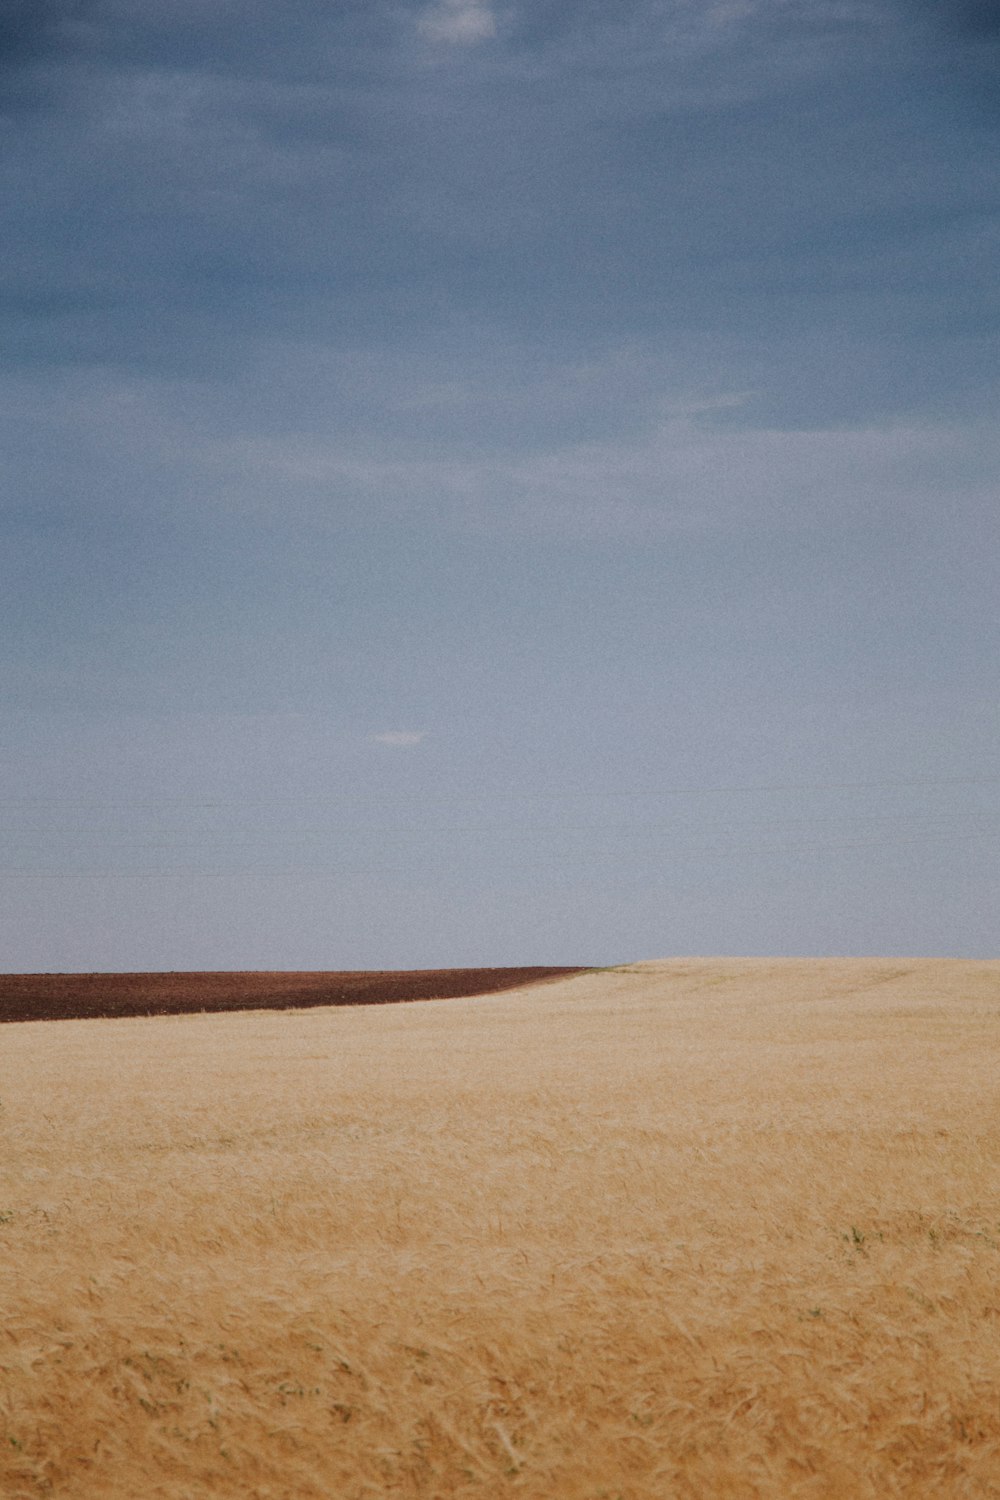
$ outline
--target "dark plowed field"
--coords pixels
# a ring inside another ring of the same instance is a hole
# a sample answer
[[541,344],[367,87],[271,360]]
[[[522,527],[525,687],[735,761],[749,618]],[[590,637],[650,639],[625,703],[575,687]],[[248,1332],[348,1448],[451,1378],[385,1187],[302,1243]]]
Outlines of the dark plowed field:
[[145,1016],[259,1009],[279,1010],[305,1007],[361,1005],[482,995],[584,972],[567,966],[399,971],[281,972],[208,972],[76,974],[0,974],[0,1022]]

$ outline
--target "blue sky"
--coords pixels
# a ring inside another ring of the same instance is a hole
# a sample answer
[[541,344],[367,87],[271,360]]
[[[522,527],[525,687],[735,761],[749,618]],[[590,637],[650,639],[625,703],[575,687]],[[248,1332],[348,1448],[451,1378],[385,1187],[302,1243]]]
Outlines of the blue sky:
[[3,252],[0,729],[0,966],[7,970],[374,967],[614,961],[679,953],[995,953],[1000,886],[997,273],[1000,5],[919,0],[689,0],[264,4],[259,0],[8,0],[0,9]]

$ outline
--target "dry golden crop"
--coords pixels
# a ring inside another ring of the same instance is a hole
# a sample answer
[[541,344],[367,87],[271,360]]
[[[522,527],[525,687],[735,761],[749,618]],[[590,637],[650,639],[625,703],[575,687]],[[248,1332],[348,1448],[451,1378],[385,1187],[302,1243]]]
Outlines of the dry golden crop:
[[358,1009],[7,1025],[0,1033],[0,1491],[7,1500],[368,1500],[383,1496],[541,1500],[802,1500],[1000,1496],[1000,963],[917,960],[688,960],[643,964],[493,997]]

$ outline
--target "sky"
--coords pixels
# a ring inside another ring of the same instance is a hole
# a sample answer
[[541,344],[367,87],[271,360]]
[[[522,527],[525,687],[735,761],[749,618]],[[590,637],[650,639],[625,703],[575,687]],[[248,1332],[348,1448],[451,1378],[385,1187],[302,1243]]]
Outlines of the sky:
[[611,963],[676,954],[994,954],[1000,928],[1000,556],[997,249],[1000,200],[1000,4],[985,0],[282,0],[0,0],[0,473],[0,970],[313,969]]

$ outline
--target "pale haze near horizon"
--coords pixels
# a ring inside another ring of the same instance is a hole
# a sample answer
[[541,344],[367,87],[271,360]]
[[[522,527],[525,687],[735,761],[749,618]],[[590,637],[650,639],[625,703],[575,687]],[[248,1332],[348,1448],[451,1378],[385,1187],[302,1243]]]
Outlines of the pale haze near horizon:
[[0,693],[0,969],[21,970],[407,967],[616,961],[681,953],[994,955],[999,904],[997,275],[1000,16],[994,3],[626,4],[510,3],[203,5],[48,2],[9,6],[0,27],[4,259]]

